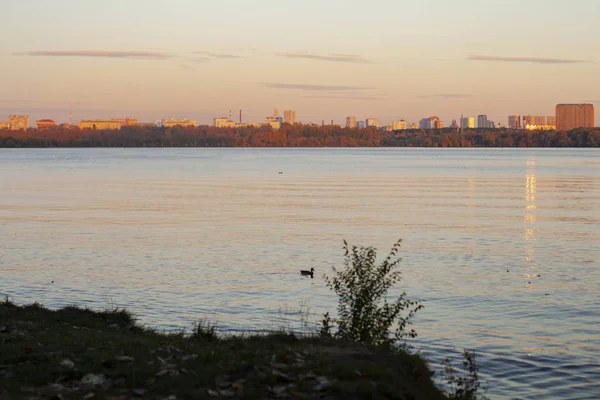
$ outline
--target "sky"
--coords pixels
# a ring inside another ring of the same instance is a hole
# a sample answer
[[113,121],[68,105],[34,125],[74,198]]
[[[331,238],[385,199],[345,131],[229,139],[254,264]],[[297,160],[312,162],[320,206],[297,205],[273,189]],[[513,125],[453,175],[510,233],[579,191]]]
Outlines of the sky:
[[[400,118],[412,123],[435,114],[447,125],[461,116],[487,115],[489,119],[507,124],[507,115],[553,115],[557,103],[600,103],[600,0],[304,0],[300,1],[282,0],[2,0],[3,21],[0,25],[0,120],[6,120],[9,114],[29,114],[32,120],[48,118],[67,123],[71,110],[74,122],[83,119],[129,117],[145,122],[171,117],[196,119],[198,123],[212,123],[212,118],[232,114],[236,121],[242,108],[244,122],[263,122],[274,110],[296,109],[298,120],[305,123],[326,121],[344,124],[346,116],[379,118],[384,125]],[[600,111],[596,111],[596,126],[600,121]]]

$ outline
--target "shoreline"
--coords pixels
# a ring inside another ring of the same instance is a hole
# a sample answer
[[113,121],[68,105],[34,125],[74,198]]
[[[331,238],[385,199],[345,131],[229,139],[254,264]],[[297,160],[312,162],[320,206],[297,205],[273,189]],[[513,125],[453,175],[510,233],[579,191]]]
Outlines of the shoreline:
[[362,345],[313,335],[299,336],[283,331],[261,334],[217,335],[215,326],[205,321],[198,322],[192,332],[164,333],[137,324],[135,317],[124,309],[96,311],[73,306],[50,310],[36,303],[19,307],[7,299],[0,303],[0,341],[4,350],[0,353],[0,380],[4,381],[0,394],[0,398],[137,398],[176,399],[199,398],[355,398],[371,397],[390,398],[443,399],[449,398],[432,382],[433,373],[421,357],[388,347]]

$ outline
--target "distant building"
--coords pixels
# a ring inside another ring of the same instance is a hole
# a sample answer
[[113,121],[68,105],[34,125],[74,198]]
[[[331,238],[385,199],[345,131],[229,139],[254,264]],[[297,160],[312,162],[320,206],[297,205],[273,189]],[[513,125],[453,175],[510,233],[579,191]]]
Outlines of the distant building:
[[556,125],[556,116],[548,116],[547,115],[546,120],[547,125]]
[[595,120],[594,119],[594,106],[591,104],[560,104],[556,106],[556,121],[557,129],[562,131],[565,130],[569,130],[577,128],[589,128],[594,127]]
[[440,118],[436,116],[432,116],[431,118],[430,116],[430,121],[431,129],[441,129],[443,128],[443,124]]
[[37,130],[41,130],[46,129],[53,128],[57,127],[57,124],[55,122],[55,121],[48,119],[44,119],[36,121],[36,128]]
[[83,130],[121,130],[121,122],[112,120],[81,120],[79,123],[79,128]]
[[488,127],[487,122],[487,115],[478,115],[477,120],[477,128],[486,128]]
[[365,122],[367,128],[368,127],[374,127],[378,128],[380,125],[379,120],[375,118],[367,118]]
[[294,110],[284,110],[284,123],[292,124],[292,125],[296,123],[296,111]]
[[406,130],[407,128],[407,122],[403,120],[395,120],[397,121],[393,121],[393,130]]
[[501,123],[496,123],[496,124],[495,128],[498,129],[503,129],[507,127]]
[[519,115],[513,115],[508,117],[508,124],[509,128],[514,129],[522,129],[521,122],[521,116]]
[[383,127],[383,130],[386,132],[391,132],[395,129],[393,129],[393,125],[387,125]]
[[235,122],[226,117],[218,117],[213,119],[214,125],[217,128],[232,128],[236,126]]
[[19,130],[25,130],[29,129],[29,116],[27,115],[9,115],[8,119],[9,129],[14,131]]
[[361,121],[363,120],[356,122],[358,130],[359,129],[364,129],[365,127],[365,121]]
[[525,126],[525,129],[530,131],[539,130],[556,130],[556,126],[554,125],[542,124],[544,125],[541,125],[529,124]]
[[0,130],[8,130],[10,126],[8,122],[6,121],[0,121]]
[[523,128],[528,129],[527,126],[533,126],[531,125],[540,126],[547,125],[547,121],[546,116],[537,116],[525,115],[527,116],[523,116]]
[[496,126],[495,125],[494,121],[486,119],[484,128],[489,129],[495,129]]
[[117,121],[121,123],[121,127],[126,126],[134,126],[138,124],[138,120],[134,118],[113,118],[112,121]]
[[419,129],[419,124],[415,123],[413,123],[410,125],[410,129]]
[[278,130],[280,129],[283,122],[283,118],[278,116],[272,116],[270,117],[266,117],[265,121],[266,125],[270,125],[274,130]]
[[262,124],[251,122],[247,122],[249,123],[236,123],[235,126],[237,128],[256,127],[260,127],[261,125]]
[[459,127],[458,123],[456,119],[453,119],[452,121],[452,125],[451,123],[450,128],[457,128]]
[[161,120],[162,126],[167,128],[179,126],[180,127],[195,127],[196,125],[196,120],[168,118],[170,119],[165,119]]
[[162,121],[163,120],[156,120],[155,119],[154,124],[157,127],[161,127],[163,126]]
[[346,128],[356,128],[357,126],[357,124],[356,117],[352,116],[350,116],[346,118]]
[[460,119],[460,127],[463,129],[471,129],[475,128],[475,117],[464,117]]
[[433,116],[431,117],[422,119],[419,124],[419,128],[428,130],[431,129],[440,129],[443,127],[442,122],[437,116]]

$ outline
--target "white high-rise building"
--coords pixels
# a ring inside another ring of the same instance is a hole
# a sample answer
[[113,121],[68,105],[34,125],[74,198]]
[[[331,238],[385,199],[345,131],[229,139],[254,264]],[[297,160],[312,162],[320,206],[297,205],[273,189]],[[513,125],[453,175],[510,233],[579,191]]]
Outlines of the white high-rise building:
[[477,127],[480,128],[486,128],[488,127],[487,123],[488,119],[487,120],[487,115],[478,115],[477,120]]
[[521,123],[521,116],[519,115],[512,115],[508,117],[508,119],[509,127],[512,129],[520,129],[522,128]]
[[346,128],[356,128],[357,126],[357,124],[356,117],[352,116],[350,116],[346,118]]
[[463,129],[474,129],[475,127],[475,117],[465,117],[460,119],[460,127]]

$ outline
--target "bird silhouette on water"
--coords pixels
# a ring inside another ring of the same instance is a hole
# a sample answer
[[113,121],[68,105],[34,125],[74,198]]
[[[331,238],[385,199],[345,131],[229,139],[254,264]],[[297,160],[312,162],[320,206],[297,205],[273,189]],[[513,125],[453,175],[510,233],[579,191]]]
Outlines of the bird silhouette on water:
[[309,269],[311,270],[300,270],[301,275],[304,276],[310,276],[312,279],[314,276],[314,272],[315,272],[314,268]]

